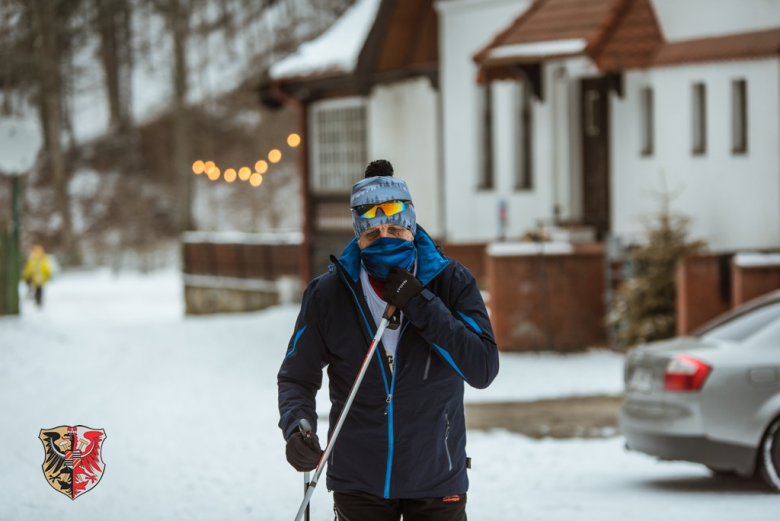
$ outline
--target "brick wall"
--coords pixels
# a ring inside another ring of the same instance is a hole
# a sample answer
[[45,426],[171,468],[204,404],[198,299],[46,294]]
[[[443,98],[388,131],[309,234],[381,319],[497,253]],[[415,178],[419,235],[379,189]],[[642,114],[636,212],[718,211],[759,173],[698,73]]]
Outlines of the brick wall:
[[606,344],[604,254],[599,252],[576,252],[571,254],[553,255],[522,255],[502,256],[487,255],[486,260],[486,269],[490,301],[491,319],[499,348],[506,351],[548,350],[567,351],[579,350],[592,346]]
[[731,308],[730,282],[731,268],[730,256],[708,254],[684,257],[679,263],[677,270],[677,335],[685,335]]
[[486,275],[486,266],[487,262],[486,243],[469,243],[447,244],[446,243],[441,246],[445,255],[456,260],[469,269],[481,287],[483,287],[487,284]]
[[748,301],[780,288],[780,265],[740,265],[733,262],[734,254],[705,254],[686,257],[679,262],[677,273],[677,335],[685,335],[721,314]]
[[780,288],[780,266],[743,266],[733,265],[733,306],[737,306],[755,298]]

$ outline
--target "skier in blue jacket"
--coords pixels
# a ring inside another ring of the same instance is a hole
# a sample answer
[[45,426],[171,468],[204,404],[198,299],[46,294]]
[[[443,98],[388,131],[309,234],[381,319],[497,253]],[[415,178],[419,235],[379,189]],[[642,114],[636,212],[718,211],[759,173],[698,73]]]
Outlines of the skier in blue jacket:
[[287,442],[286,455],[291,465],[301,472],[315,469],[322,452],[316,434],[306,438],[297,429],[302,418],[316,427],[315,396],[321,385],[323,369],[327,366],[331,406],[329,433],[333,430],[388,302],[401,311],[383,336],[328,461],[326,487],[334,492],[335,511],[341,521],[425,520],[465,521],[466,493],[468,489],[465,422],[463,402],[464,382],[476,388],[486,388],[498,373],[498,353],[487,311],[472,274],[457,261],[447,258],[416,221],[414,206],[406,183],[394,177],[391,163],[381,160],[370,163],[365,178],[353,185],[350,203],[355,237],[327,272],[311,281],[304,294],[301,309],[278,376],[280,427]]

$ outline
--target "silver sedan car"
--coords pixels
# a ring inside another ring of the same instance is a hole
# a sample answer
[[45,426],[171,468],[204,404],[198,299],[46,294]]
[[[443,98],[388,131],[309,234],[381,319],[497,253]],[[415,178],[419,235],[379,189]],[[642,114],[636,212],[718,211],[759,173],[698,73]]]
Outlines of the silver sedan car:
[[780,290],[748,303],[720,317],[689,336],[642,345],[632,350],[627,357],[625,369],[626,391],[619,412],[619,421],[628,448],[668,460],[682,460],[700,463],[719,473],[732,473],[749,478],[759,470],[768,486],[780,493]]

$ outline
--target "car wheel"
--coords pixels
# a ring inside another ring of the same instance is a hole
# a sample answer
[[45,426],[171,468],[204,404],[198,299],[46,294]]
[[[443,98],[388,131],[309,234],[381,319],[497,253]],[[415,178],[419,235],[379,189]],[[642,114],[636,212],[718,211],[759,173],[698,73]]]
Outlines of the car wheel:
[[772,422],[761,443],[759,456],[761,471],[765,482],[776,492],[780,492],[780,416]]

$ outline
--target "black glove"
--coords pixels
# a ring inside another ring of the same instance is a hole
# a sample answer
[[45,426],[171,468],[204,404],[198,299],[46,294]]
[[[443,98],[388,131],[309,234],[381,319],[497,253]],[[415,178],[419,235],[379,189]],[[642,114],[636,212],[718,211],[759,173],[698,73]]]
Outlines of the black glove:
[[316,468],[322,453],[317,435],[313,433],[305,435],[298,431],[296,431],[288,438],[286,446],[286,457],[288,462],[299,472],[307,472]]
[[395,305],[399,309],[403,309],[412,298],[418,295],[423,291],[423,287],[420,281],[414,277],[411,273],[399,266],[390,267],[386,281],[385,290],[382,297],[385,302]]

